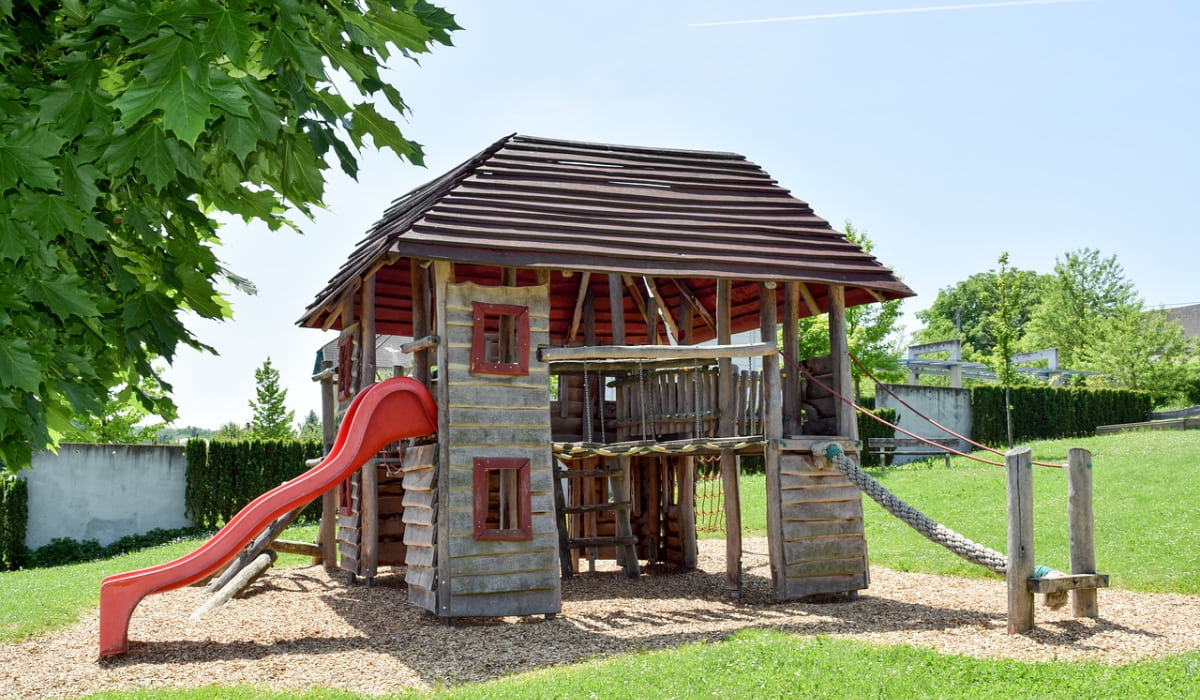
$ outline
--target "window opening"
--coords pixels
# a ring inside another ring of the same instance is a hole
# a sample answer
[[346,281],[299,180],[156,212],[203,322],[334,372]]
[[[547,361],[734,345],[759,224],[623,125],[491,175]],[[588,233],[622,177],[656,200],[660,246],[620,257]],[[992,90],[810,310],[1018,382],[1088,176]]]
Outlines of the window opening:
[[530,334],[528,306],[473,302],[473,328],[471,365],[470,370],[472,374],[489,374],[523,376],[528,374]]
[[529,459],[475,458],[474,463],[474,532],[476,540],[532,540]]

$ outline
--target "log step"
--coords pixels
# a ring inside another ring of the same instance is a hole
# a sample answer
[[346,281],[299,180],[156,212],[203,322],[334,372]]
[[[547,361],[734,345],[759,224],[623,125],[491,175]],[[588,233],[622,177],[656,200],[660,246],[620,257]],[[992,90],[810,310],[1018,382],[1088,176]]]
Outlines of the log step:
[[607,469],[569,469],[555,468],[555,474],[558,477],[573,478],[594,478],[615,476],[622,474],[622,469],[618,467]]
[[1034,594],[1042,594],[1061,591],[1084,589],[1109,588],[1109,574],[1077,574],[1052,577],[1034,578],[1028,579],[1027,588],[1028,592]]

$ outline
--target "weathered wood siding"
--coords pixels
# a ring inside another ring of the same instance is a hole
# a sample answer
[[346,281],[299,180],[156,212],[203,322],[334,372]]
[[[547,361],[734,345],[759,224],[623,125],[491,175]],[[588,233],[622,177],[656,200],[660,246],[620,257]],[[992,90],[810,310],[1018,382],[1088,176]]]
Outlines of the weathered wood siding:
[[409,448],[404,457],[403,470],[403,543],[405,547],[406,580],[410,603],[432,612],[437,612],[436,592],[436,570],[437,556],[436,539],[437,493],[436,444]]
[[[836,469],[826,468],[821,457],[804,452],[784,452],[779,456],[778,484],[767,483],[767,489],[778,489],[782,536],[779,543],[772,543],[776,597],[787,599],[815,594],[848,592],[867,588],[868,581],[867,549],[864,535],[862,501],[860,491]],[[768,498],[768,505],[777,501]]]
[[[448,474],[449,510],[437,529],[447,539],[439,551],[449,559],[444,570],[449,590],[438,593],[442,616],[497,616],[556,613],[562,608],[554,505],[548,379],[546,364],[536,361],[536,347],[548,344],[548,286],[488,287],[468,283],[448,285],[445,299],[446,341],[449,361],[439,381],[449,381],[449,445]],[[473,483],[475,458],[514,458],[529,459],[532,539],[524,541],[479,541],[474,536]],[[472,302],[528,306],[530,323],[529,372],[526,376],[471,374]]]
[[337,539],[339,559],[339,568],[356,575],[361,573],[361,472],[355,471],[350,478],[351,484],[351,514],[343,514],[339,511],[337,518]]

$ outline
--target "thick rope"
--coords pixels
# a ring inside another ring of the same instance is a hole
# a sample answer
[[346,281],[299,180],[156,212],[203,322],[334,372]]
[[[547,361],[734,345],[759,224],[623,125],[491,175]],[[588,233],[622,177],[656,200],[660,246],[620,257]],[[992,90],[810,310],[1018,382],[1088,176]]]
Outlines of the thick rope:
[[836,445],[830,445],[826,452],[826,458],[852,482],[887,511],[907,524],[931,541],[942,546],[963,559],[986,568],[1003,576],[1007,569],[1007,559],[1005,555],[968,539],[936,522],[899,498],[867,474]]

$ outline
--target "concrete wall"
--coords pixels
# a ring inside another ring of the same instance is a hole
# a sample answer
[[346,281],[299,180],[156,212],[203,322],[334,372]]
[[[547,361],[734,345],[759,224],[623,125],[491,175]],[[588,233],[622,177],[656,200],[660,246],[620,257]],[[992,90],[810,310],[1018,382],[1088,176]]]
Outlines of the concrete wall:
[[104,546],[126,535],[139,534],[158,528],[180,528],[193,524],[185,516],[186,459],[183,446],[147,445],[99,445],[64,443],[57,454],[43,452],[35,454],[31,469],[21,472],[29,490],[29,512],[26,545],[34,549],[47,544],[54,538],[67,537],[80,541],[94,539]]
[[[919,412],[963,436],[970,437],[973,423],[969,389],[960,388],[901,385],[889,384],[887,388]],[[882,389],[877,387],[876,398],[876,408],[895,408],[899,419],[898,426],[921,437],[944,438],[951,436],[908,409]],[[893,464],[902,464],[916,459],[900,457],[902,449],[897,451]],[[965,451],[970,447],[960,441],[958,449]],[[897,432],[894,437],[907,438],[905,434]]]

